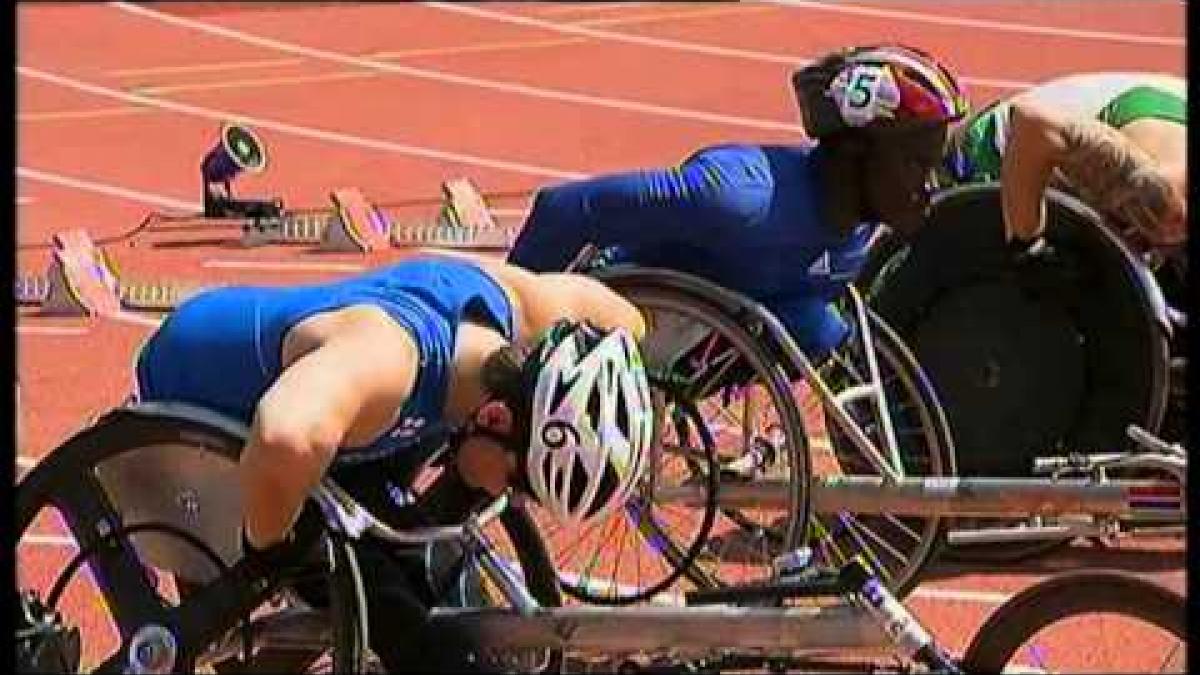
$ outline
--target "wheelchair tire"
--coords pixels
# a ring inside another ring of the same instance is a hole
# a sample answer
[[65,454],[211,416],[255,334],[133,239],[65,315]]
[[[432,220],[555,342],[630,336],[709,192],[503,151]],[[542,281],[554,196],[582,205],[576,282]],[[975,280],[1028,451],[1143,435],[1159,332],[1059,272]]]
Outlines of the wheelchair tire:
[[[932,379],[946,410],[955,442],[959,473],[964,476],[1031,477],[1034,456],[1070,452],[1109,452],[1132,448],[1124,429],[1132,422],[1152,431],[1158,429],[1168,408],[1169,352],[1160,291],[1154,281],[1122,243],[1101,225],[1097,214],[1063,192],[1048,192],[1046,239],[1067,256],[1066,291],[1078,299],[1073,306],[1025,290],[1014,275],[1003,239],[998,184],[951,189],[937,197],[927,226],[909,245],[899,245],[895,238],[881,238],[872,249],[859,286],[869,290],[872,306],[900,332]],[[1042,554],[1063,545],[1057,540],[1003,544],[956,545],[945,548],[947,556],[962,562],[986,563],[1016,560]]]
[[[1186,652],[1186,604],[1183,596],[1158,584],[1125,572],[1109,571],[1081,571],[1060,574],[1033,585],[1014,596],[992,613],[978,630],[965,652],[961,665],[965,673],[1002,673],[1010,665],[1020,649],[1042,630],[1058,622],[1076,619],[1089,614],[1111,614],[1133,619],[1152,625],[1174,637],[1178,648]],[[1075,649],[1087,653],[1089,645],[1076,643]],[[1145,650],[1146,645],[1133,645],[1133,651]]]
[[[778,465],[786,475],[789,502],[782,514],[767,524],[750,527],[744,510],[715,507],[720,488],[705,487],[707,507],[714,510],[723,532],[709,538],[711,523],[688,537],[669,536],[661,527],[649,528],[647,543],[668,561],[672,580],[684,575],[694,587],[708,588],[746,580],[747,576],[770,577],[772,557],[801,545],[809,517],[809,456],[802,420],[792,400],[787,374],[772,353],[764,348],[750,331],[698,290],[706,284],[697,281],[690,291],[657,283],[655,275],[664,271],[610,266],[595,275],[647,315],[648,335],[642,345],[649,344],[658,321],[680,316],[687,323],[707,329],[726,340],[743,362],[749,365],[767,391],[779,419],[782,436]],[[588,602],[612,604],[614,599],[573,586],[559,571],[565,591]],[[709,459],[699,456],[693,464],[698,478],[705,486],[716,486],[710,469],[702,467]],[[655,380],[671,379],[656,371],[655,354],[643,354]],[[692,391],[704,391],[702,400],[693,401],[697,406],[716,397],[707,385],[696,385]],[[702,443],[705,436],[719,437],[710,430],[694,428]],[[662,578],[638,584],[642,587],[662,586]],[[628,593],[626,597],[648,598],[654,594]],[[751,539],[759,550],[743,543]]]
[[[162,523],[209,545],[209,553],[231,567],[239,556],[240,500],[229,503],[238,483],[231,478],[241,451],[246,429],[226,418],[188,406],[145,404],[114,410],[83,429],[38,463],[17,486],[15,508],[17,541],[36,527],[41,511],[57,509],[77,546],[98,548],[88,561],[121,640],[120,648],[106,651],[110,659],[123,659],[135,630],[148,623],[192,622],[208,640],[178,646],[186,671],[195,670],[197,657],[232,631],[243,617],[273,594],[266,589],[249,589],[225,584],[230,594],[245,593],[250,601],[227,626],[216,627],[185,610],[207,585],[226,582],[211,559],[192,560],[197,552],[179,544],[185,537],[143,531],[125,538],[118,536],[125,524]],[[333,573],[328,576],[332,630],[330,648],[333,672],[367,672],[368,658],[362,583],[351,543],[336,535],[324,537]],[[529,540],[531,528],[521,515],[504,515],[502,523],[521,532],[511,536],[523,543],[517,549],[536,598],[548,605],[557,604],[559,595],[553,583],[553,568],[544,551]],[[235,655],[211,663],[221,671],[255,669],[267,672],[308,668],[327,648],[314,646],[312,651],[296,650],[286,656],[266,650],[260,663],[241,664]],[[193,582],[177,581],[181,604],[171,607],[146,577],[151,565],[170,574],[184,569]],[[215,578],[204,579],[204,565]]]
[[1046,239],[1069,259],[1068,291],[1079,295],[1079,308],[1069,310],[1055,299],[1030,295],[1015,280],[1003,240],[998,184],[954,188],[938,196],[925,229],[905,248],[885,237],[871,250],[866,268],[876,276],[860,278],[858,286],[872,290],[871,305],[901,334],[930,376],[945,407],[955,439],[959,472],[965,476],[1021,477],[1030,475],[1033,456],[1053,451],[1111,452],[1132,447],[1123,430],[1131,422],[1155,432],[1165,413],[1169,362],[1166,329],[1160,324],[1161,292],[1126,247],[1101,225],[1098,216],[1075,199],[1055,191],[1048,192]]

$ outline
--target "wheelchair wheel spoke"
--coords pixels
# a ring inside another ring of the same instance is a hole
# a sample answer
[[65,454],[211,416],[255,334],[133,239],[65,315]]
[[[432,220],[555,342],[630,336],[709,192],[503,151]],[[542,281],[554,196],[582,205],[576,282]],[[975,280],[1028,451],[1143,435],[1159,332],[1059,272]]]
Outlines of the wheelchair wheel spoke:
[[[874,571],[886,581],[890,581],[893,577],[892,571],[887,565],[883,564],[873,548],[861,536],[860,532],[869,533],[874,539],[874,533],[867,528],[855,527],[856,519],[852,516],[844,514],[839,514],[839,518],[846,524],[845,530],[856,543],[858,551],[866,557]],[[907,558],[901,555],[899,560],[903,561]],[[895,549],[890,549],[893,553]]]
[[[887,541],[876,531],[864,523],[858,518],[852,515],[845,515],[848,522],[848,526],[852,531],[860,532],[875,543],[877,547],[885,552],[895,560],[902,564],[907,561],[907,556]],[[875,550],[867,545],[861,537],[855,538],[862,543],[865,549]],[[879,558],[873,556],[872,561],[879,563]]]
[[824,552],[826,561],[840,564],[849,560],[850,556],[839,547],[837,534],[840,530],[836,526],[831,528],[826,526],[826,520],[829,516],[815,515],[813,520],[815,527],[820,533],[817,538],[818,548]]
[[892,514],[883,514],[883,518],[893,525],[900,532],[906,537],[914,542],[920,542],[923,534],[911,528],[905,520]]

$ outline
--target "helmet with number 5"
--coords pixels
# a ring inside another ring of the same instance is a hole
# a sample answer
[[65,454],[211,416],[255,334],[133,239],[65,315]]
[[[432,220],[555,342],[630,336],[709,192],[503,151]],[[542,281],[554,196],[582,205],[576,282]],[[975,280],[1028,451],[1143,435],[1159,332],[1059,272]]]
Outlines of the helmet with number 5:
[[806,134],[811,138],[820,139],[845,130],[890,130],[925,129],[938,124],[948,124],[965,116],[969,110],[969,104],[956,78],[945,66],[928,54],[915,48],[893,44],[883,44],[850,48],[830,54],[794,72],[792,80]]
[[561,521],[576,524],[624,504],[644,472],[653,432],[653,412],[646,373],[636,341],[623,329],[604,331],[590,325],[560,321],[542,337],[524,363],[522,379],[533,389],[529,412],[529,445],[523,466],[530,493]]

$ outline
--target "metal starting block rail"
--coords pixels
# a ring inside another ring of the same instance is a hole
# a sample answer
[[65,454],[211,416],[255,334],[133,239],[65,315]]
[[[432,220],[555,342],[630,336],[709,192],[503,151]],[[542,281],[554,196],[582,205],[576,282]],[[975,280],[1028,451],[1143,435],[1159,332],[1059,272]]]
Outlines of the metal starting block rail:
[[15,281],[15,296],[18,304],[40,306],[43,314],[55,316],[112,316],[126,309],[168,312],[185,298],[201,289],[203,285],[165,281],[125,282],[119,280],[114,262],[93,243],[85,230],[78,229],[55,234],[52,239],[53,248],[50,265],[44,275],[21,275]]
[[[442,187],[445,200],[436,223],[403,224],[391,222],[383,209],[371,203],[358,188],[343,188],[329,193],[334,208],[297,210],[275,217],[258,217],[241,220],[243,246],[253,247],[271,244],[303,244],[319,246],[321,250],[364,253],[394,247],[456,248],[482,250],[508,250],[516,236],[515,229],[498,226],[477,188],[466,178],[447,181]],[[17,304],[40,306],[43,314],[58,316],[111,316],[125,309],[158,312],[169,312],[188,297],[210,285],[170,280],[129,282],[120,280],[112,260],[95,244],[83,228],[55,234],[50,266],[43,275],[21,275],[14,281]]]
[[329,210],[305,210],[286,213],[280,217],[250,219],[243,227],[242,245],[251,247],[274,244],[292,244],[315,245],[326,251],[367,253],[392,247],[434,247],[485,250],[505,250],[511,247],[516,235],[516,229],[502,227],[495,220],[476,186],[467,178],[455,178],[442,184],[444,202],[435,223],[392,223],[385,210],[369,201],[359,188],[342,188],[329,193],[333,208]]
[[[185,299],[205,287],[198,285],[184,285],[170,281],[149,281],[145,282],[120,282],[116,295],[120,308],[140,311],[159,312],[170,312]],[[109,311],[99,311],[85,301],[66,304],[60,302],[48,303],[46,299],[52,295],[50,287],[54,284],[48,276],[28,275],[17,279],[16,299],[19,304],[42,306],[44,314],[59,316],[95,316],[108,315]]]

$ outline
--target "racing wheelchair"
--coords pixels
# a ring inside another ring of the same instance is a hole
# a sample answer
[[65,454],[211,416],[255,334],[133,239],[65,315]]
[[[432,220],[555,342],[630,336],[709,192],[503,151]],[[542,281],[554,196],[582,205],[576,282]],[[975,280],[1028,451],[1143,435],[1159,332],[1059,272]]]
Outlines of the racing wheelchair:
[[[1145,271],[1085,207],[1063,194],[1052,194],[1050,238],[1076,277],[1052,277],[1033,289],[1015,279],[1001,242],[990,239],[998,194],[994,186],[946,192],[935,203],[928,232],[906,252],[879,242],[873,250],[869,309],[853,288],[842,301],[856,333],[833,357],[815,369],[764,309],[743,297],[686,275],[627,267],[588,267],[588,251],[577,262],[627,297],[648,316],[647,362],[691,382],[691,393],[705,412],[722,469],[716,498],[709,494],[706,509],[719,502],[713,530],[706,510],[684,534],[663,525],[680,522],[673,498],[701,504],[698,485],[657,485],[646,492],[640,509],[614,517],[632,521],[630,549],[663,553],[651,580],[636,585],[616,579],[620,560],[601,555],[621,523],[598,529],[592,546],[576,544],[556,561],[564,571],[564,588],[577,598],[609,604],[654,599],[677,580],[703,588],[773,573],[768,565],[801,543],[811,544],[818,562],[830,564],[862,552],[895,592],[903,597],[947,534],[959,559],[1013,559],[1048,549],[1081,535],[1109,535],[1134,522],[1150,533],[1183,523],[1186,453],[1152,434],[1166,409],[1168,311]],[[1051,391],[1043,398],[1014,401],[1035,414],[1028,430],[1014,413],[1013,389],[1032,382],[1052,382],[1066,392]],[[938,401],[943,394],[954,398],[947,412],[966,425],[971,461],[955,479],[957,440]],[[804,494],[793,491],[793,466],[809,471],[810,529],[797,539]],[[1042,445],[1065,409],[1077,418],[1068,440]],[[907,339],[920,345],[919,359],[933,364],[928,378],[905,346]],[[1047,364],[1027,352],[1044,341],[1053,347]],[[1069,451],[1073,446],[1121,450],[1086,455]],[[1015,349],[996,338],[1021,332]],[[1021,527],[979,526],[1021,520]],[[888,326],[893,320],[907,336],[905,341]],[[1122,352],[1138,357],[1131,363],[1114,358]],[[795,382],[787,395],[780,378]],[[980,317],[964,328],[962,316]],[[847,402],[859,406],[848,417]]]
[[[588,264],[595,251],[584,251],[572,269],[586,270],[631,301],[646,316],[648,333],[641,344],[649,371],[695,404],[702,424],[667,416],[663,421],[663,439],[642,490],[620,511],[580,533],[557,535],[553,521],[540,517],[565,592],[576,599],[599,604],[679,603],[681,590],[717,588],[744,580],[777,577],[781,565],[795,564],[797,552],[815,567],[837,566],[861,554],[892,592],[902,597],[917,583],[923,566],[936,553],[942,534],[937,512],[897,516],[875,510],[860,514],[809,479],[941,477],[954,476],[954,452],[946,422],[931,386],[898,336],[852,290],[845,301],[854,335],[820,364],[811,363],[772,314],[748,298],[692,276],[668,270]],[[700,460],[715,454],[715,464]]]
[[[1102,485],[1110,478],[1161,476],[1164,461],[1178,474],[1187,466],[1179,435],[1186,426],[1183,399],[1183,360],[1176,335],[1186,328],[1186,315],[1168,305],[1152,269],[1105,226],[1096,212],[1064,192],[1047,191],[1047,254],[1016,264],[1004,243],[999,184],[954,187],[936,197],[927,227],[907,246],[891,236],[875,241],[859,283],[874,309],[897,329],[928,373],[945,408],[955,440],[959,472],[964,476],[1089,478]],[[1075,536],[1105,536],[1135,525],[1179,526],[1183,521],[1182,501],[1177,491],[1144,518],[1099,515],[1070,520],[1031,519],[1017,527],[955,527],[948,533],[949,553],[966,560],[1018,559],[1057,547]],[[1157,275],[1179,286],[1178,264],[1158,266]]]
[[[449,576],[449,586],[479,590],[473,598],[439,599],[428,615],[427,635],[463,634],[472,648],[467,663],[493,672],[609,671],[596,659],[619,660],[619,672],[680,672],[746,668],[754,659],[785,667],[823,650],[889,651],[932,672],[998,672],[1012,664],[1025,664],[1024,651],[1045,655],[1040,636],[1044,627],[1102,611],[1133,619],[1163,641],[1149,664],[1182,672],[1183,600],[1179,595],[1134,577],[1098,573],[1035,585],[996,611],[959,662],[949,656],[858,557],[832,572],[688,592],[684,607],[561,607],[552,562],[515,495],[507,493],[474,506],[453,523],[399,529],[360,502],[331,475],[313,492],[301,518],[315,519],[321,531],[305,571],[253,571],[236,544],[242,508],[232,475],[247,429],[214,412],[180,404],[142,403],[115,409],[75,435],[31,471],[17,489],[17,527],[22,543],[33,544],[56,511],[79,550],[62,565],[21,565],[20,588],[51,587],[43,601],[21,605],[85,616],[73,630],[80,661],[58,660],[69,671],[132,672],[368,672],[378,665],[366,645],[372,629],[405,638],[403,626],[368,626],[367,595],[356,556],[368,544],[419,548],[428,559],[431,544],[447,541],[458,560]],[[306,576],[314,576],[327,590],[326,602],[309,603],[298,589]],[[790,605],[794,598],[824,596],[841,600],[833,606]],[[435,638],[423,646],[427,658],[444,645]],[[85,563],[91,575],[76,574]]]

